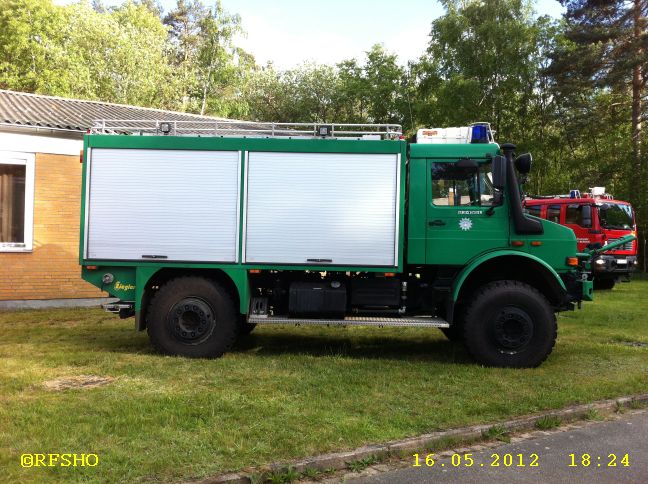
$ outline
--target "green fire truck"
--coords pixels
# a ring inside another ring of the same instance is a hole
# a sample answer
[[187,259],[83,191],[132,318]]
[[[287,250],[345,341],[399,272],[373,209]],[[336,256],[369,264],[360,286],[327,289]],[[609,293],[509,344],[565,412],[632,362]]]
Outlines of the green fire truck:
[[591,254],[578,253],[572,229],[523,213],[521,185],[531,167],[530,154],[515,155],[515,145],[495,143],[487,123],[451,130],[421,130],[411,142],[404,140],[399,125],[313,125],[278,123],[138,121],[103,120],[85,137],[80,248],[82,277],[116,299],[104,308],[123,317],[134,316],[136,330],[147,330],[152,344],[161,353],[199,358],[220,357],[243,335],[261,324],[398,326],[441,329],[450,340],[463,341],[476,362],[490,366],[535,367],[551,353],[557,334],[556,315],[594,297],[587,263]]

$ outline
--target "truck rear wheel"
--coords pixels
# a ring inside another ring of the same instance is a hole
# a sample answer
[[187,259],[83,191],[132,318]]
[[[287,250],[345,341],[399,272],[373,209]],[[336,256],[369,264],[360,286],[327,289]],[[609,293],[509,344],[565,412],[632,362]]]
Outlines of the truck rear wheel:
[[464,326],[464,336],[467,349],[477,361],[487,366],[508,367],[537,367],[548,357],[554,346],[557,334],[557,326],[555,316],[550,304],[542,294],[530,285],[517,281],[505,280],[489,283],[477,291],[467,309]]
[[147,330],[152,345],[160,352],[165,354],[183,356],[194,358],[218,358],[234,344],[237,334],[237,319],[232,299],[226,290],[215,282],[199,277],[180,277],[170,281],[160,288],[152,299],[148,311]]

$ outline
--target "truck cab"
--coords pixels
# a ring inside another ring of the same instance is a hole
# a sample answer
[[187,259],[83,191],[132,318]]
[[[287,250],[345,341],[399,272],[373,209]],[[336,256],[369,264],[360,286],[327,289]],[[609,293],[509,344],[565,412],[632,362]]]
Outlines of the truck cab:
[[[591,192],[583,195],[577,190],[572,190],[570,194],[526,199],[524,203],[527,213],[570,228],[576,235],[579,251],[605,246],[629,235],[636,235],[636,222],[633,207],[627,202],[615,199],[610,195],[605,193],[604,187],[594,187]],[[637,241],[633,240],[599,255],[592,262],[592,268],[595,285],[597,289],[612,289],[617,281],[629,279],[637,264]]]

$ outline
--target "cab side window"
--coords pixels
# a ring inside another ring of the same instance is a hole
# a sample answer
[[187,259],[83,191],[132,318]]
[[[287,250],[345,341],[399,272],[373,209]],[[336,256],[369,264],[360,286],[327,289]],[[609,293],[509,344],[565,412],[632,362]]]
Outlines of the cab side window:
[[496,190],[492,185],[490,174],[490,164],[481,164],[479,168],[461,168],[452,163],[432,163],[431,177],[432,181],[432,203],[437,206],[490,206],[496,203]]
[[526,209],[527,213],[532,216],[541,217],[541,205],[533,205],[531,206],[527,206]]
[[552,222],[559,223],[560,223],[560,214],[561,206],[559,205],[549,205],[546,212],[547,214],[546,219]]
[[589,228],[592,226],[591,211],[591,207],[582,205],[572,204],[567,206],[566,212],[565,223],[567,224],[578,225],[582,227]]

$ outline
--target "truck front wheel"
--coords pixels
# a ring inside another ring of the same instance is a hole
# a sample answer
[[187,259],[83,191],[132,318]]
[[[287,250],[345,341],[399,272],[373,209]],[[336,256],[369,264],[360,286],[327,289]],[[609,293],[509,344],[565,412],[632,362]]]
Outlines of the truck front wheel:
[[505,280],[490,283],[477,290],[467,308],[464,325],[464,338],[467,349],[477,361],[487,366],[508,367],[537,367],[546,359],[553,349],[557,334],[557,326],[555,316],[550,304],[542,294],[530,285],[517,281]]
[[151,343],[160,353],[197,358],[218,358],[234,344],[237,334],[237,319],[232,298],[225,289],[215,282],[201,277],[179,277],[168,282],[159,289],[152,299],[148,310],[147,329]]

